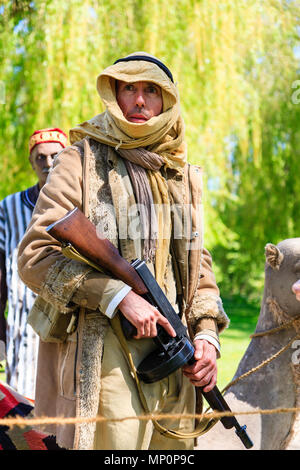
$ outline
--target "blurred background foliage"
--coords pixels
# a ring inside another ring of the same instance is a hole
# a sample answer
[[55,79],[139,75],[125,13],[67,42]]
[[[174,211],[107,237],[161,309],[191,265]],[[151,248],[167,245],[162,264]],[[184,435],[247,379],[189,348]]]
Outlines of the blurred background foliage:
[[28,161],[28,137],[38,128],[57,126],[67,131],[72,127],[104,110],[95,88],[96,76],[116,59],[134,51],[144,50],[157,56],[169,66],[178,84],[185,123],[190,162],[204,167],[205,243],[213,254],[217,279],[224,295],[243,295],[255,299],[261,298],[264,275],[264,246],[269,242],[276,243],[283,239],[300,236],[300,193],[299,189],[300,161],[300,42],[300,3],[292,0],[129,0],[16,0],[0,2],[0,198],[36,183]]

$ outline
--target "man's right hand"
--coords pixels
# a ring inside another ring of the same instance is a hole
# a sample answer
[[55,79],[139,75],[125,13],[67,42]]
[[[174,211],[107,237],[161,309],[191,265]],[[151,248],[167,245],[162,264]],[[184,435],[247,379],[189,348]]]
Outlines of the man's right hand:
[[5,360],[6,360],[6,346],[4,341],[0,340],[0,363]]
[[142,297],[132,291],[130,291],[119,304],[118,308],[131,324],[135,326],[137,330],[137,335],[133,338],[137,339],[146,338],[152,338],[157,336],[157,332],[156,323],[160,324],[167,332],[170,336],[174,337],[176,336],[176,332],[165,317],[153,306]]

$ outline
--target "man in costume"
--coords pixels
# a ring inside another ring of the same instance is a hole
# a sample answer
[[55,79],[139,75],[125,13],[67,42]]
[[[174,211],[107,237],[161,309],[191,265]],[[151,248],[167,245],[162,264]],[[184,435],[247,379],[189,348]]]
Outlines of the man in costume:
[[[56,435],[58,444],[63,447],[77,449],[193,449],[194,420],[183,416],[175,420],[125,420],[119,423],[112,420],[147,413],[194,413],[197,387],[210,391],[216,383],[216,359],[219,348],[218,335],[228,324],[211,267],[211,257],[201,244],[201,170],[188,164],[184,139],[184,124],[180,113],[178,92],[169,69],[155,57],[140,52],[118,60],[97,78],[97,89],[106,107],[106,111],[70,131],[71,146],[63,151],[57,159],[48,181],[41,192],[33,219],[19,250],[19,271],[25,283],[38,294],[29,321],[41,337],[39,357],[36,404],[36,415],[95,418],[98,414],[111,420],[107,422],[77,423],[74,427],[61,425],[46,428]],[[128,365],[129,355],[136,367],[155,347],[152,339],[156,334],[156,324],[161,324],[170,335],[174,334],[172,327],[157,310],[122,282],[83,263],[64,257],[60,245],[44,229],[75,207],[80,208],[103,235],[115,245],[126,260],[144,259],[173,306],[186,322],[194,340],[196,364],[178,370],[159,382],[136,384]],[[122,314],[137,328],[137,335],[122,347],[121,333],[112,327]],[[166,430],[170,427],[178,432],[174,440],[172,432]],[[188,217],[181,217],[187,207]]]
[[[0,360],[6,359],[6,380],[15,390],[29,398],[34,398],[36,364],[38,347],[38,337],[31,327],[27,324],[27,317],[36,296],[19,278],[17,268],[17,254],[18,246],[32,217],[32,213],[38,197],[39,192],[45,183],[55,155],[67,145],[67,136],[59,129],[41,129],[33,133],[29,140],[29,159],[32,167],[38,178],[37,184],[23,191],[9,195],[0,202],[0,279],[1,285],[0,296]],[[8,315],[6,320],[5,311],[8,301]]]

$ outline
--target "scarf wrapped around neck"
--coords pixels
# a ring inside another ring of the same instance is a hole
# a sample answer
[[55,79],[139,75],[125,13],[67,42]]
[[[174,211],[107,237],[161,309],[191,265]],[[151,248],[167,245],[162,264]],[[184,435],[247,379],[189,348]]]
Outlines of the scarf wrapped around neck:
[[[106,68],[97,78],[97,90],[106,107],[104,112],[70,130],[70,142],[73,143],[87,136],[97,141],[115,148],[124,160],[132,182],[137,202],[142,209],[140,213],[144,242],[144,256],[146,261],[150,260],[155,262],[155,275],[158,283],[163,286],[165,273],[169,252],[169,247],[171,232],[170,197],[167,182],[160,171],[161,167],[168,168],[182,172],[186,162],[186,147],[184,139],[184,124],[180,113],[179,98],[178,92],[176,87],[162,69],[155,64],[142,60],[133,60],[128,62],[120,62]],[[116,100],[115,83],[116,79],[127,82],[148,81],[157,84],[162,89],[163,109],[161,114],[153,117],[144,123],[131,123],[125,118]],[[138,52],[131,55],[149,55],[143,52]]]

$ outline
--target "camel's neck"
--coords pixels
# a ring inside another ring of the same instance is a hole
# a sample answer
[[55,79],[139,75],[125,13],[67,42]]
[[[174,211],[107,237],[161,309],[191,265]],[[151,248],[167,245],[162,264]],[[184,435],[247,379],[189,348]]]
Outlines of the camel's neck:
[[[292,394],[292,389],[294,389],[293,370],[293,356],[294,350],[291,343],[299,332],[295,325],[290,324],[289,326],[285,327],[291,319],[281,308],[275,297],[271,297],[266,291],[263,301],[255,333],[264,332],[263,336],[254,337],[251,341],[245,354],[239,366],[236,376],[243,374],[253,368],[258,366],[268,359],[282,350],[280,354],[246,379],[248,383],[259,384],[257,391],[258,397],[260,394],[267,395],[267,391],[272,389],[272,395],[274,402],[280,397],[280,401],[276,405],[280,406],[280,402],[283,397],[281,393],[274,393],[275,389],[289,391],[291,392],[286,394],[291,397],[288,399],[294,404],[294,391]],[[268,334],[266,332],[281,326],[282,330]]]
[[291,319],[289,312],[286,312],[272,292],[267,289],[265,289],[260,313],[257,324],[256,331],[264,331],[272,329],[277,327],[281,325],[288,325]]
[[[272,334],[267,334],[261,337],[257,337],[252,339],[247,350],[240,363],[235,378],[258,366],[282,349],[286,348],[281,354],[254,373],[243,379],[230,389],[238,399],[245,401],[253,407],[261,409],[272,409],[284,407],[293,407],[297,404],[296,393],[297,395],[294,372],[293,355],[292,343],[287,349],[286,347],[295,337],[297,332],[293,325]],[[262,432],[266,434],[265,446],[271,448],[276,439],[283,444],[293,425],[294,416],[290,413],[286,414],[266,415],[262,417]],[[260,314],[257,325],[256,332],[266,331],[287,323],[291,318],[283,311],[277,301],[265,293]]]

